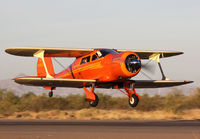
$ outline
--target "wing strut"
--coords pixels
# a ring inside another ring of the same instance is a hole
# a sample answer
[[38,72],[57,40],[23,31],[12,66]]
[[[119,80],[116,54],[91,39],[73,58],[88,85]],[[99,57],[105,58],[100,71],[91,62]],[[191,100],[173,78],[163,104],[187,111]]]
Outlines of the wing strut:
[[[151,54],[153,55],[149,56],[149,60],[152,60],[157,62],[162,75],[162,80],[169,80],[165,75],[162,68],[160,61],[160,53],[158,54]],[[162,56],[163,58],[163,53]]]
[[162,75],[162,80],[167,80],[167,79],[164,73],[160,62],[158,62],[159,67]]

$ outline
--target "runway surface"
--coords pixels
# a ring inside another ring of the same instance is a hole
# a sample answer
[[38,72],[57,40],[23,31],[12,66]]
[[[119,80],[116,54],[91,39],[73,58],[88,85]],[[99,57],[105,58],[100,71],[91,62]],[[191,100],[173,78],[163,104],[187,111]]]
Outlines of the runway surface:
[[59,121],[54,121],[56,120],[50,121],[51,120],[45,121],[28,121],[30,120],[24,121],[10,121],[0,121],[0,139],[30,139],[28,138],[35,139],[76,139],[76,138],[81,139],[128,139],[132,138],[137,139],[170,139],[200,139],[200,121],[141,121]]

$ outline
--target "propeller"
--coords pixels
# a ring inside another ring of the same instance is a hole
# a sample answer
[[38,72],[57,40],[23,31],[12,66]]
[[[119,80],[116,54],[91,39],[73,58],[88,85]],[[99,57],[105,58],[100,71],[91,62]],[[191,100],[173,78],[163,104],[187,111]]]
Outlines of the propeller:
[[127,68],[129,72],[134,73],[136,73],[141,67],[141,63],[139,59],[136,57],[138,56],[136,56],[132,54],[128,56],[127,57],[125,61],[126,67]]
[[141,68],[143,71],[144,72],[148,72],[154,74],[155,72],[155,66],[152,64],[149,63],[152,61],[149,61],[145,62],[143,60],[141,64],[141,62],[136,55],[130,54],[132,55],[127,56],[126,61],[125,59],[126,66],[129,72],[135,73],[136,72]]
[[145,71],[143,72],[148,72],[152,74],[156,73],[155,72],[155,65],[149,62],[152,62],[150,61],[149,61],[145,63],[143,61],[141,64],[141,69]]

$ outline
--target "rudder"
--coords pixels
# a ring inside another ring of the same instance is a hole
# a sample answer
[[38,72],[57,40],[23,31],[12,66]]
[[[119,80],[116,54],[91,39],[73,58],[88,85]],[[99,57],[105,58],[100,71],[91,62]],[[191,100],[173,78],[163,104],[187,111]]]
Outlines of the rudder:
[[44,57],[44,59],[45,65],[43,62],[42,58],[38,58],[37,67],[37,76],[40,77],[47,77],[52,76],[52,78],[55,74],[52,61],[51,57]]

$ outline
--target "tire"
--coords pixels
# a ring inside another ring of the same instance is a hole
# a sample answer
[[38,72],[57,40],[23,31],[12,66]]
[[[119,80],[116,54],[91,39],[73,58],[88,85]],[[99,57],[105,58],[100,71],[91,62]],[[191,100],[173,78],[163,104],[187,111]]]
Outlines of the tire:
[[96,107],[98,105],[99,99],[97,95],[95,93],[95,100],[93,101],[89,101],[89,105],[93,107]]
[[130,99],[128,99],[129,105],[132,107],[136,107],[138,105],[139,101],[139,99],[137,95],[133,94],[132,96],[132,100],[130,102]]
[[51,90],[49,93],[49,97],[53,97],[53,92]]

